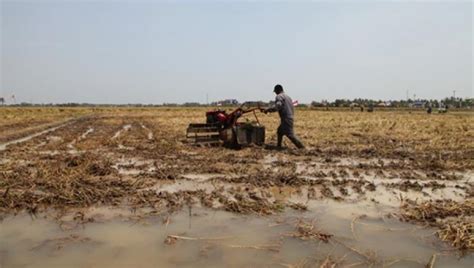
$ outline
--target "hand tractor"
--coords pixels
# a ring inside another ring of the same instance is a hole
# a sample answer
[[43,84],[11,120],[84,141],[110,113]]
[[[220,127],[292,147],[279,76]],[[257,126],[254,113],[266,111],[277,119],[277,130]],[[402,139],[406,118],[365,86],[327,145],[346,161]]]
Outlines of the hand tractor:
[[[239,148],[243,146],[247,146],[252,144],[259,145],[263,145],[265,141],[265,127],[260,124],[256,111],[263,112],[264,110],[259,103],[251,102],[246,102],[230,113],[219,109],[206,112],[206,123],[190,123],[187,129],[186,136],[188,141],[197,145],[219,145],[223,144],[228,147],[235,148]],[[243,123],[237,121],[241,116],[248,113],[253,113],[255,117],[256,122],[247,122]],[[251,105],[258,106],[250,108]]]

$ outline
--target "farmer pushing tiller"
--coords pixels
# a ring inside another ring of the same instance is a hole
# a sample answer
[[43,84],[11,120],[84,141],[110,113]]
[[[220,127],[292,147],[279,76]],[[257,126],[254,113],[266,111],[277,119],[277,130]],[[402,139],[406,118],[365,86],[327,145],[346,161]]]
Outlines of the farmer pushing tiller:
[[303,144],[295,134],[293,129],[294,117],[294,106],[297,102],[293,102],[291,98],[287,95],[285,93],[281,85],[277,84],[274,88],[274,92],[276,95],[275,102],[274,106],[263,111],[265,113],[274,112],[278,111],[281,121],[277,131],[277,148],[282,148],[282,142],[283,136],[287,136],[293,143],[296,147],[301,148],[305,147]]
[[[193,143],[199,145],[217,145],[222,143],[229,147],[240,147],[252,144],[260,145],[264,145],[265,141],[265,127],[261,125],[256,112],[260,112],[269,113],[278,111],[281,121],[277,131],[277,147],[281,149],[283,136],[287,136],[298,148],[304,148],[304,146],[294,133],[293,127],[294,103],[290,97],[284,93],[281,85],[276,85],[274,91],[277,94],[275,104],[269,108],[263,108],[260,103],[247,102],[243,104],[231,113],[222,110],[206,111],[206,123],[193,123],[188,126],[186,134],[186,138]],[[253,113],[256,121],[243,123],[237,121],[241,116],[248,113]]]

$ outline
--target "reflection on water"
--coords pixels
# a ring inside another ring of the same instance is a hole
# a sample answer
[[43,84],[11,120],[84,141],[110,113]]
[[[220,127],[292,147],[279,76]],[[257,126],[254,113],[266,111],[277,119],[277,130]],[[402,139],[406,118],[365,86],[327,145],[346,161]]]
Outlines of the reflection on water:
[[[373,204],[352,204],[323,201],[311,201],[308,205],[310,212],[287,211],[279,215],[268,217],[245,216],[224,212],[191,207],[171,216],[167,214],[143,217],[126,210],[95,208],[79,213],[83,219],[89,219],[86,224],[74,225],[75,221],[70,222],[77,212],[61,217],[62,224],[45,214],[33,220],[29,215],[7,216],[0,225],[0,267],[161,267],[184,266],[212,267],[233,266],[285,266],[305,263],[309,266],[319,265],[328,257],[342,265],[358,264],[362,268],[375,261],[375,266],[392,265],[391,267],[424,267],[434,253],[439,253],[436,259],[436,267],[473,267],[474,259],[472,254],[460,259],[457,255],[434,237],[432,229],[426,229],[383,216],[388,210]],[[327,244],[318,240],[304,240],[288,235],[294,233],[296,224],[303,219],[313,223],[317,230],[334,235]]]

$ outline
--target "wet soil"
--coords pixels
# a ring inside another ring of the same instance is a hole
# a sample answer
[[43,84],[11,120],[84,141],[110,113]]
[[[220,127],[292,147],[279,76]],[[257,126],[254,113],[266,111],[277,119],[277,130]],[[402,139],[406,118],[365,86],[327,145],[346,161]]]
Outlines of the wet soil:
[[289,211],[273,216],[259,217],[254,215],[240,216],[233,213],[192,207],[188,207],[177,213],[157,213],[149,210],[135,211],[104,207],[94,207],[74,213],[66,213],[59,216],[54,213],[44,213],[33,218],[24,214],[5,218],[1,224],[0,235],[2,256],[0,264],[6,267],[15,266],[47,266],[140,267],[209,266],[213,267],[232,266],[296,266],[313,267],[329,263],[343,267],[389,266],[394,267],[424,267],[436,255],[436,267],[472,267],[473,254],[462,258],[435,238],[432,229],[401,222],[396,219],[381,216],[382,206],[370,204],[345,204],[334,201],[314,201],[310,204],[311,212]]
[[[237,151],[219,147],[207,148],[195,147],[182,141],[187,121],[142,114],[127,113],[118,115],[94,115],[5,145],[0,153],[0,214],[3,219],[0,235],[9,241],[0,251],[3,264],[22,265],[39,261],[47,265],[59,265],[69,260],[78,265],[119,266],[120,261],[146,266],[158,265],[165,266],[198,264],[221,266],[229,264],[257,266],[352,265],[423,266],[434,260],[438,264],[472,267],[473,231],[469,224],[473,218],[474,174],[471,162],[466,161],[472,153],[471,149],[439,152],[393,149],[391,145],[370,150],[365,148],[346,150],[344,146],[310,146],[305,150],[288,149],[279,151],[258,147],[245,148]],[[29,238],[16,239],[17,226],[32,228]],[[457,206],[463,208],[459,214],[447,214],[441,211]],[[216,243],[211,237],[237,236],[232,240]],[[431,217],[419,217],[429,212],[427,208],[437,210]],[[437,202],[453,202],[448,206],[432,206]],[[459,220],[440,224],[451,216]],[[141,259],[152,259],[154,263],[142,263]],[[139,258],[126,258],[140,251]],[[254,254],[255,258],[242,258],[246,254]],[[27,252],[27,257],[19,258],[21,252]],[[244,225],[247,234],[240,235]],[[106,238],[100,233],[109,230]],[[122,232],[135,233],[135,237]],[[93,265],[85,259],[95,260]]]

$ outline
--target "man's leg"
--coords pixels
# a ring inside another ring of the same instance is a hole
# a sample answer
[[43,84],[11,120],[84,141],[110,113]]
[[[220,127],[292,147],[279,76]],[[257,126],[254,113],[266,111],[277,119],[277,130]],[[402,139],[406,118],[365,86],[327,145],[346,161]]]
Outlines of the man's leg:
[[296,147],[301,149],[306,147],[303,144],[294,133],[290,133],[292,134],[287,135],[288,137],[293,143]]
[[282,126],[280,125],[277,130],[277,147],[282,147],[282,138],[283,140]]
[[304,148],[304,146],[302,142],[300,141],[294,133],[293,124],[293,119],[289,119],[291,118],[285,120],[285,124],[282,128],[283,131],[286,135],[292,142],[297,148]]

